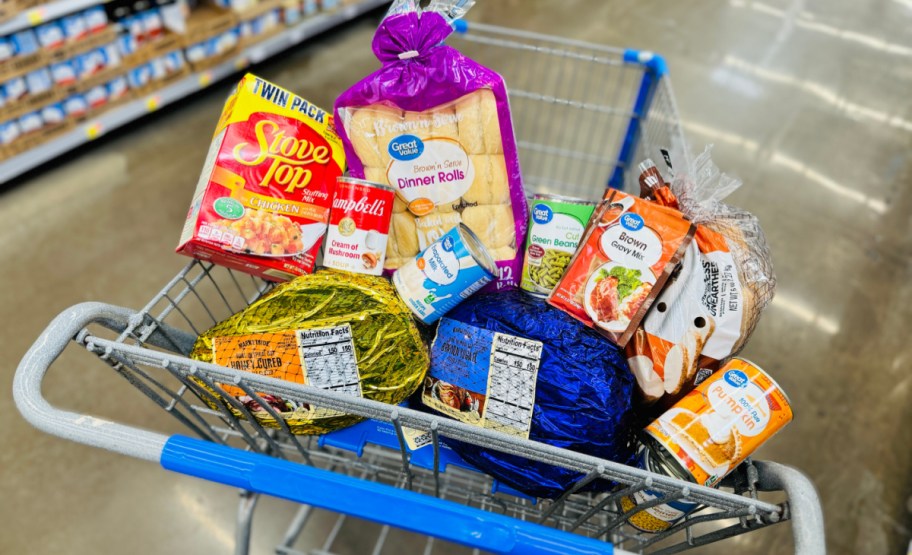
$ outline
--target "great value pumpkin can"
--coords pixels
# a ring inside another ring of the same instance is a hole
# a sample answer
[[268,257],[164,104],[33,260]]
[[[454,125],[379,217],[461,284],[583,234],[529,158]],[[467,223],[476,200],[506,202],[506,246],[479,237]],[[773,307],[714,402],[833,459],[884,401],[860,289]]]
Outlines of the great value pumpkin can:
[[775,381],[759,367],[744,359],[735,357],[647,427],[645,432],[689,474],[697,484],[713,487],[765,442],[792,420],[793,415],[789,399]]

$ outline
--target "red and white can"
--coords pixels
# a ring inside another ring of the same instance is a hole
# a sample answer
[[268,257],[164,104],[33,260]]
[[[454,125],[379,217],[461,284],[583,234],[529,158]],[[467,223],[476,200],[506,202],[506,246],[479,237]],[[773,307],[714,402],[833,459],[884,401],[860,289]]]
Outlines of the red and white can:
[[382,275],[395,194],[393,189],[385,185],[343,176],[338,178],[331,209],[324,251],[323,264],[330,268],[372,275]]

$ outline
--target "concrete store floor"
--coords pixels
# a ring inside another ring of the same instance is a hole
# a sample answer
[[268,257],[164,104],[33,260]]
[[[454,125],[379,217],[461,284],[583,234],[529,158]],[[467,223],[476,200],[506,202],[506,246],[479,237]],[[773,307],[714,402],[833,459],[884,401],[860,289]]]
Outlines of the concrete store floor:
[[[760,217],[771,244],[779,280],[779,292],[744,354],[773,373],[794,402],[796,420],[757,455],[798,467],[813,479],[822,494],[830,553],[902,554],[912,535],[912,343],[912,159],[912,4],[906,0],[705,0],[676,3],[642,0],[544,2],[479,2],[470,19],[581,39],[659,51],[669,59],[685,130],[694,144],[714,143],[717,163],[747,183],[732,200]],[[4,422],[0,458],[0,553],[220,553],[232,550],[236,491],[168,473],[155,466],[37,433],[20,418],[9,395],[15,363],[52,317],[70,304],[95,299],[138,309],[187,261],[172,252],[223,100],[231,84],[225,83],[123,133],[118,133],[4,190],[0,199],[2,304],[0,421]],[[256,71],[328,108],[338,92],[377,66],[368,46],[377,20],[370,16],[265,65]],[[68,352],[48,379],[45,393],[53,403],[157,429],[177,431],[171,419],[84,352]],[[255,521],[253,553],[270,552],[294,510],[290,504],[266,499]],[[788,525],[744,536],[703,552],[781,553],[792,550]],[[349,523],[342,529],[337,547],[343,553],[368,553],[377,528]],[[316,548],[332,522],[325,519],[298,546]],[[398,552],[409,552],[410,543],[395,542]]]

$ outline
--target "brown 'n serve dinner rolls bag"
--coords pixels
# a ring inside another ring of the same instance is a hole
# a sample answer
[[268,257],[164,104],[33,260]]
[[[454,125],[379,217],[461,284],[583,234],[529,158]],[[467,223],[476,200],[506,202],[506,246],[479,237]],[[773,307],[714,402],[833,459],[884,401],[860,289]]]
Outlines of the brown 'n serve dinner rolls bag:
[[422,11],[414,1],[395,1],[373,38],[373,50],[383,66],[343,93],[335,103],[335,122],[345,148],[350,175],[391,186],[397,191],[384,268],[392,272],[461,222],[469,227],[487,248],[498,266],[498,276],[487,290],[497,290],[518,285],[528,217],[505,85],[500,75],[441,43],[452,31],[452,3],[436,1]]

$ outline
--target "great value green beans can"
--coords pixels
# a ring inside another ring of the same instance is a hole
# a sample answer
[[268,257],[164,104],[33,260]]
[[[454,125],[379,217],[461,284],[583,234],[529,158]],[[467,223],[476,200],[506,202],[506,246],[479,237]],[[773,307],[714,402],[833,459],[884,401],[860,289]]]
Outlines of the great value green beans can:
[[529,229],[525,247],[525,255],[521,283],[522,289],[535,296],[546,297],[558,282],[576,250],[588,222],[595,208],[595,202],[547,194],[536,194],[531,202]]

